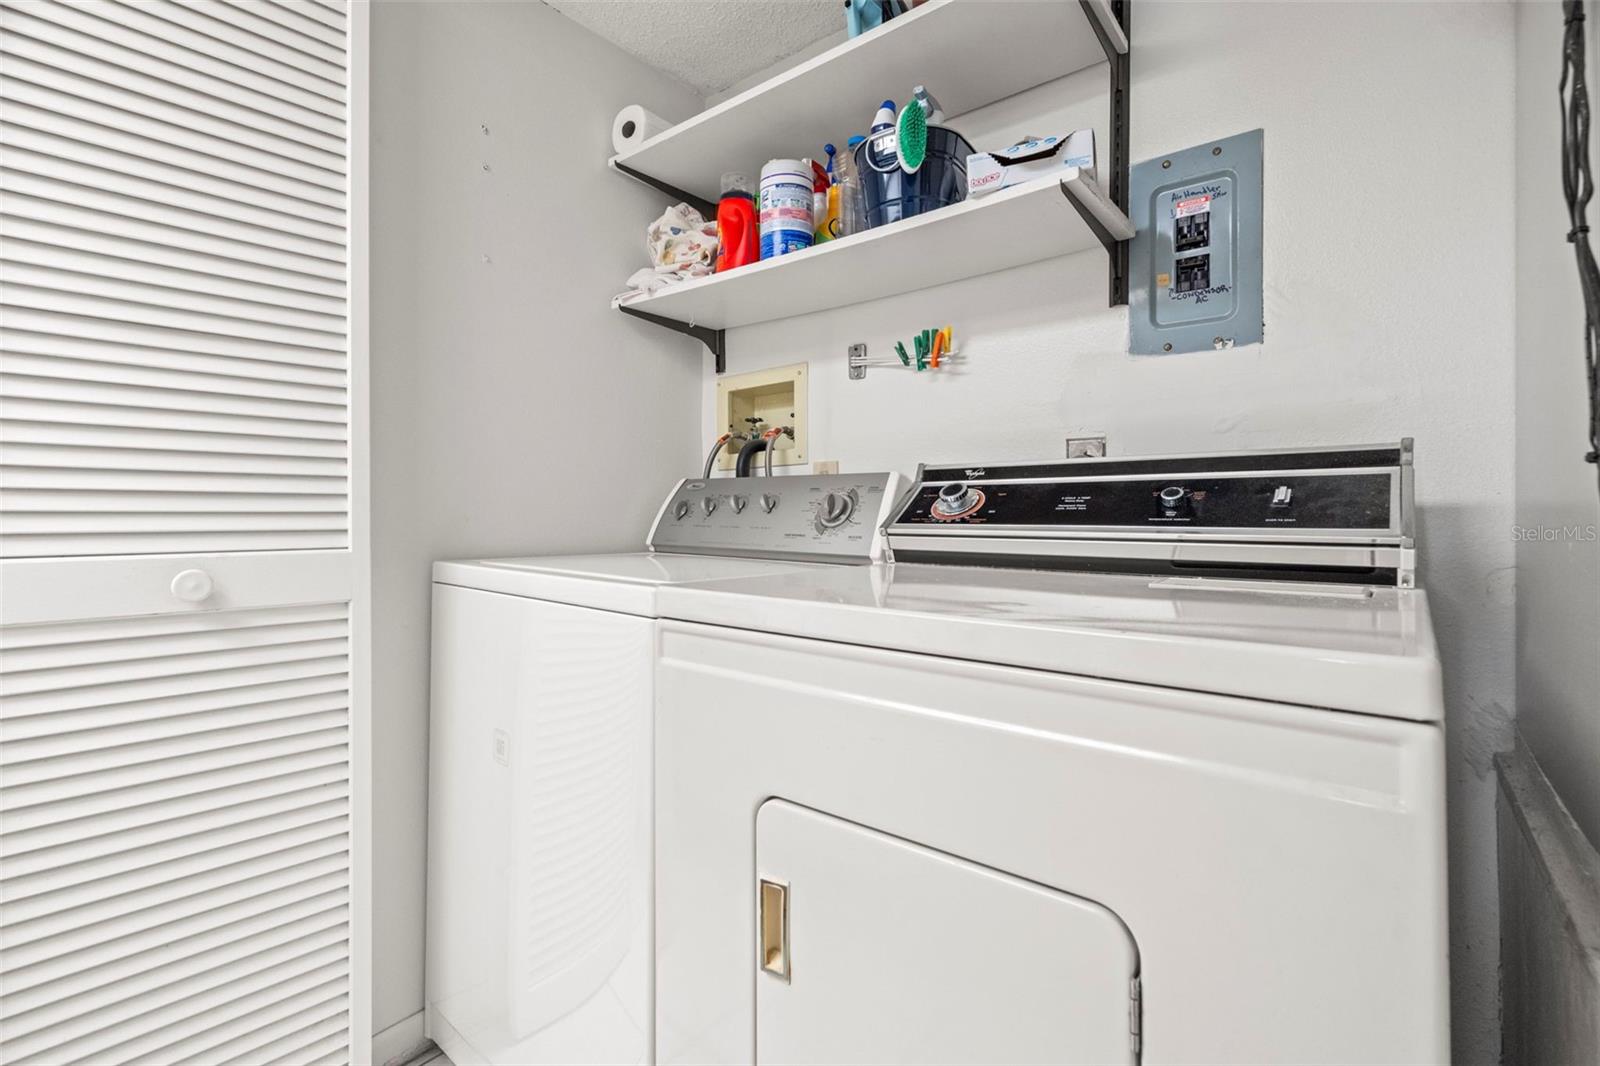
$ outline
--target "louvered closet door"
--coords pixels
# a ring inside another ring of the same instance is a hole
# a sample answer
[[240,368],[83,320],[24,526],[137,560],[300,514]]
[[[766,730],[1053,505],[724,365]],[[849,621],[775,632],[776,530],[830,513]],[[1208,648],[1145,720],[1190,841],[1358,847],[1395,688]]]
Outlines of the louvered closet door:
[[351,57],[360,14],[329,0],[0,0],[0,1060],[6,1063],[347,1062],[365,1040],[353,1039],[360,997],[352,950],[355,859],[351,642],[355,577],[365,557],[353,535],[353,434]]

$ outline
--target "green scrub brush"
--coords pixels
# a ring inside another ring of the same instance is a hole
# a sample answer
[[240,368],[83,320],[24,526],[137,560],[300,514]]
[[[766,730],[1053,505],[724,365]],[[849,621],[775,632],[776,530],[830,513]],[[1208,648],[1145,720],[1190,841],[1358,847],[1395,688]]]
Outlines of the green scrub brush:
[[924,163],[927,153],[927,116],[922,106],[915,100],[902,107],[896,122],[897,154],[900,167],[907,173],[916,173]]

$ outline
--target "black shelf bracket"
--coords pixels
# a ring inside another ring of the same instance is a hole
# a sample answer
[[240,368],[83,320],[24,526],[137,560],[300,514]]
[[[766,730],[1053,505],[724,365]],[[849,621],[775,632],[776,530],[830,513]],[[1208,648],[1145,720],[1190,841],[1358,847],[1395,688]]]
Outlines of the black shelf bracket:
[[716,219],[717,205],[696,195],[683,190],[618,161],[612,158],[611,165],[615,170],[665,194],[677,201],[685,202],[699,211],[706,220]]
[[[1108,0],[1115,20],[1129,41],[1129,52],[1119,53],[1102,27],[1089,0],[1080,0],[1080,4],[1106,55],[1109,66],[1109,83],[1110,139],[1108,192],[1111,200],[1126,215],[1129,209],[1129,175],[1131,166],[1129,136],[1131,113],[1130,70],[1132,49],[1130,23],[1132,0]],[[1113,306],[1127,305],[1128,301],[1129,271],[1129,242],[1115,240],[1081,203],[1068,195],[1091,230],[1107,248],[1109,260],[1109,303]]]
[[688,335],[698,340],[710,350],[714,357],[716,374],[724,373],[726,369],[726,349],[725,330],[693,325],[631,307],[626,304],[619,304],[617,309],[624,313],[654,324]]
[[[716,374],[724,373],[726,368],[726,349],[725,330],[697,326],[631,307],[625,304],[618,304],[620,311],[656,325],[689,335],[702,342],[714,355]],[[715,204],[618,161],[614,158],[609,162],[613,169],[696,209],[708,220],[716,217],[717,209]]]
[[1115,238],[1094,213],[1067,189],[1066,183],[1059,186],[1062,193],[1077,212],[1086,226],[1102,245],[1112,258],[1112,305],[1117,304],[1115,284],[1117,279],[1116,256],[1119,248],[1125,248],[1125,243]]

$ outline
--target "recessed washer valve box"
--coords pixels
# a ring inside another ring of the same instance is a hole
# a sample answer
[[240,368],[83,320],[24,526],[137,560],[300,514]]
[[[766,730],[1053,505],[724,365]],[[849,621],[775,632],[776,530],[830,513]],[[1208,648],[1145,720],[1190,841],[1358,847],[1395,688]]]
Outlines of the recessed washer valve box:
[[1255,130],[1146,161],[1131,168],[1130,207],[1137,233],[1130,247],[1130,352],[1134,354],[1168,354],[1259,343],[1263,336],[1262,257],[1262,130]]

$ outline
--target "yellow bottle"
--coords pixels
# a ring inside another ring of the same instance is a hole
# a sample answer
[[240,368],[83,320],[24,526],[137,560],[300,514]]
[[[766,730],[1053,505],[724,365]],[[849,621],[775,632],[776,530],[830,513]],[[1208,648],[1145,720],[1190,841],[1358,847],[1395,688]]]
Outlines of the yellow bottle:
[[828,162],[825,173],[828,184],[825,192],[821,193],[817,206],[813,243],[818,244],[840,237],[840,188],[835,183],[834,172],[835,147],[830,143],[824,147],[828,158]]

